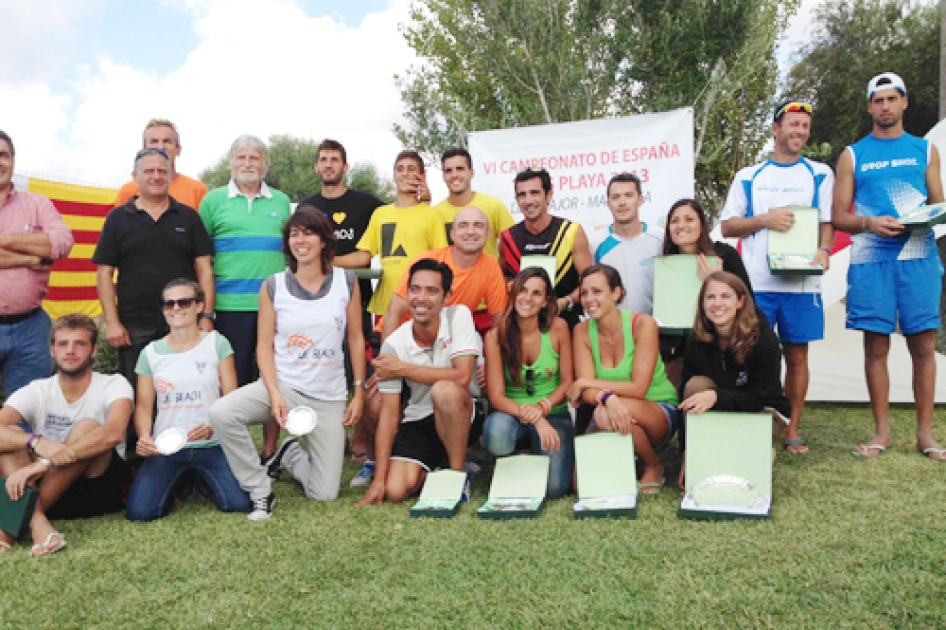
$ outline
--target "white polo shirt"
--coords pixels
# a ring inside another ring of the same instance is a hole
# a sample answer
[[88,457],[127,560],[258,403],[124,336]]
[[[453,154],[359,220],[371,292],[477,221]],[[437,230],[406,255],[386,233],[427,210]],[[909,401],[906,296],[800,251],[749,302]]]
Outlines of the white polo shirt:
[[[379,354],[392,354],[403,362],[424,367],[450,368],[454,359],[465,356],[480,356],[482,349],[482,341],[476,331],[470,311],[465,305],[456,305],[442,309],[440,316],[440,325],[437,337],[432,348],[420,347],[413,338],[412,321],[405,322],[389,336],[382,346]],[[411,393],[409,402],[404,414],[403,422],[418,421],[434,413],[430,393],[431,386],[406,378]],[[380,393],[401,393],[404,379],[397,378],[379,382]],[[470,395],[476,397],[481,394],[474,374],[469,387]]]

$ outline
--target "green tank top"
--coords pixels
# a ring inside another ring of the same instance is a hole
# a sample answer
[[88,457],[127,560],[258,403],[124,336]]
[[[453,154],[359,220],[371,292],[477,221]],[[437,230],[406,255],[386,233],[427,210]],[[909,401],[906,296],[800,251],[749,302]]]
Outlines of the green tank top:
[[[561,382],[559,368],[559,355],[553,348],[549,332],[541,332],[541,340],[540,353],[534,364],[530,365],[523,364],[521,374],[522,385],[518,386],[513,383],[509,373],[508,368],[504,368],[505,394],[511,400],[519,404],[533,404],[550,395],[558,388]],[[567,406],[564,401],[551,410],[551,413],[558,413],[567,412]],[[527,383],[534,385],[534,394],[530,396],[527,391]],[[526,378],[530,369],[534,378],[530,381]]]
[[[589,319],[589,335],[595,368],[595,377],[600,380],[615,381],[630,381],[634,358],[635,346],[632,330],[632,311],[620,311],[622,319],[622,329],[624,341],[624,355],[621,362],[617,366],[610,368],[602,366],[599,350],[599,340],[596,320]],[[656,402],[678,402],[677,394],[672,384],[668,379],[662,359],[658,354],[651,384],[644,398]]]

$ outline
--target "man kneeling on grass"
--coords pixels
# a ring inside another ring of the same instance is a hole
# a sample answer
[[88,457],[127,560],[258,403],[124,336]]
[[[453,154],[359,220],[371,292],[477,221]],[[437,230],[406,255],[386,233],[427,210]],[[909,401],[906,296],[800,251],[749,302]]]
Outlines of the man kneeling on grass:
[[[95,373],[90,366],[97,347],[98,329],[94,321],[86,315],[75,313],[58,319],[51,329],[51,354],[58,373],[50,378],[36,380],[14,393],[0,410],[0,472],[7,477],[6,489],[13,501],[21,499],[28,484],[38,486],[39,495],[30,524],[33,542],[30,556],[43,556],[62,550],[66,545],[65,539],[50,523],[50,518],[87,518],[121,510],[123,506],[123,489],[130,481],[130,470],[113,449],[123,440],[132,410],[133,389],[123,376]],[[8,551],[17,541],[4,532],[0,532],[0,552]],[[18,425],[23,419],[32,429],[28,434]]]
[[[400,502],[418,492],[424,483],[427,473],[448,463],[451,470],[464,471],[467,443],[474,412],[473,396],[480,394],[473,376],[481,345],[469,308],[462,305],[442,308],[450,291],[453,273],[447,264],[428,259],[420,259],[409,268],[408,299],[412,320],[403,324],[386,339],[377,358],[372,363],[380,381],[381,409],[375,440],[377,463],[375,477],[366,495],[357,505],[379,504],[383,501]],[[411,396],[401,416],[401,394],[405,381]],[[469,500],[469,478],[463,492],[463,501]]]

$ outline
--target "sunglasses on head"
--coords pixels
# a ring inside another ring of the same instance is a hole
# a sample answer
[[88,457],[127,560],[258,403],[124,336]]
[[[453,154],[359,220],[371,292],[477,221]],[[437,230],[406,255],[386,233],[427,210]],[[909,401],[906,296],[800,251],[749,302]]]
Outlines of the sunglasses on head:
[[156,147],[146,147],[137,152],[135,159],[136,160],[148,155],[155,154],[160,155],[166,159],[169,159],[169,154],[163,149]]
[[196,301],[196,298],[190,297],[186,298],[163,300],[161,303],[163,310],[172,310],[176,304],[181,310],[190,308]]
[[804,102],[790,102],[780,107],[775,116],[776,120],[780,119],[785,113],[799,112],[806,113],[809,115],[813,115],[813,106]]
[[532,368],[526,368],[525,372],[526,378],[526,383],[525,387],[527,395],[531,396],[535,395],[535,370]]
[[547,173],[546,169],[539,167],[533,166],[529,166],[519,171],[519,174],[536,174]]

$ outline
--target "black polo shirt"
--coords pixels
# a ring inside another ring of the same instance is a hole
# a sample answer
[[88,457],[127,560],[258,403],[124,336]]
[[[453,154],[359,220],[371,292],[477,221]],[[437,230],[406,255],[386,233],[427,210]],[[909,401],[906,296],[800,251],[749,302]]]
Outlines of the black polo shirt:
[[119,317],[123,324],[159,327],[165,325],[160,306],[161,292],[166,284],[176,278],[196,279],[194,264],[196,258],[215,254],[212,242],[197,211],[170,198],[170,206],[156,222],[146,211],[136,208],[137,195],[125,204],[110,211],[104,223],[92,260],[96,264],[112,266],[118,269],[117,293]]

